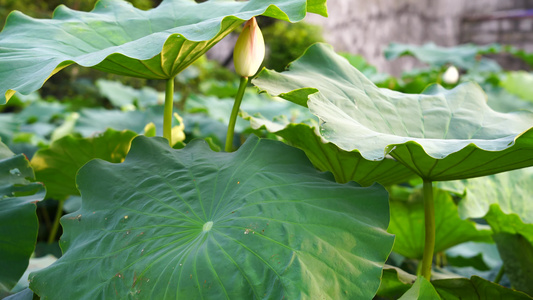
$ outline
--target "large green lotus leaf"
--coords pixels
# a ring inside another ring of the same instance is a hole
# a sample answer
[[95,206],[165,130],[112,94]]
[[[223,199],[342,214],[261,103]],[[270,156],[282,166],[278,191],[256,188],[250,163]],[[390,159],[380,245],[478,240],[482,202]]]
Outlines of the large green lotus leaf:
[[388,153],[423,178],[435,181],[476,177],[533,165],[533,112],[523,111],[504,114],[493,111],[486,105],[486,96],[476,83],[466,83],[448,91],[436,84],[421,94],[405,94],[377,87],[329,46],[324,44],[315,44],[309,48],[303,56],[291,64],[289,71],[281,73],[265,70],[253,81],[260,89],[300,104],[307,102],[309,109],[322,120],[320,133],[328,141],[347,151],[358,150],[366,160],[382,160]]
[[[295,118],[304,113],[304,108],[283,100],[279,101],[274,100],[266,94],[258,94],[256,88],[251,88],[246,90],[243,102],[240,109],[254,114],[259,113],[273,118],[283,113],[289,114]],[[186,113],[202,113],[214,120],[225,124],[226,130],[230,117],[235,98],[220,98],[213,96],[206,96],[193,94],[188,97],[185,106]],[[235,130],[241,132],[250,127],[249,123],[239,118],[236,124]],[[187,118],[187,114],[183,117]],[[307,116],[309,114],[307,109]]]
[[459,203],[459,212],[462,218],[486,218],[492,227],[500,231],[511,233],[519,233],[523,235],[533,243],[533,208],[532,204],[533,196],[533,168],[525,168],[523,169],[477,178],[459,181],[454,181],[439,183],[439,187],[445,189],[452,191],[464,197]]
[[39,256],[43,254],[43,246],[52,249],[52,247],[56,247],[56,252],[60,255],[60,250],[57,244],[56,245],[50,244],[45,244],[41,242],[36,244],[36,249],[29,262],[29,264],[23,275],[19,280],[17,284],[10,292],[14,293],[28,288],[29,284],[28,277],[30,273],[47,267],[54,263],[58,259],[54,255],[49,253],[43,256]]
[[350,64],[359,70],[367,77],[371,80],[376,83],[381,83],[385,84],[385,82],[392,80],[396,80],[389,75],[385,73],[379,73],[376,67],[370,64],[363,56],[355,54],[347,53],[338,53],[340,55],[347,59]]
[[[501,207],[497,204],[492,204],[489,209],[488,213],[484,217],[488,224],[492,227],[495,232],[500,232],[512,234],[518,234],[524,236],[533,246],[533,224],[531,223],[524,222],[519,215],[515,213],[511,213],[507,214],[502,211]],[[528,206],[531,204],[527,204]]]
[[37,100],[32,102],[27,106],[19,113],[15,115],[15,118],[21,122],[28,123],[47,123],[52,121],[56,117],[60,116],[65,113],[66,109],[66,105],[62,103],[58,102],[50,102],[42,100]]
[[[506,274],[514,288],[526,292],[530,295],[533,295],[533,290],[531,284],[533,277],[533,224],[524,222],[520,216],[524,213],[518,214],[512,213],[508,214],[504,213],[498,204],[492,204],[489,209],[488,213],[484,216],[487,222],[493,229],[495,233],[493,237],[505,267]],[[530,201],[523,201],[527,198],[517,198],[515,205],[519,203],[523,203],[523,205],[530,206]],[[531,198],[531,194],[525,197]],[[529,185],[531,184],[531,180],[529,180]]]
[[[80,110],[79,117],[75,122],[73,130],[85,137],[89,137],[99,132],[103,132],[110,128],[117,130],[130,130],[139,133],[143,132],[146,125],[153,122],[158,130],[162,130],[163,108],[162,106],[152,106],[142,110],[125,111],[117,110],[109,110],[101,108],[87,108]],[[161,135],[162,131],[157,133]]]
[[271,121],[261,116],[251,116],[243,112],[243,117],[250,121],[251,127],[255,129],[263,128],[270,132],[282,137],[288,144],[303,150],[311,161],[319,170],[332,172],[337,182],[342,183],[350,181],[354,181],[364,186],[368,186],[376,182],[386,186],[407,181],[410,177],[415,176],[413,172],[393,159],[387,158],[380,161],[369,161],[364,159],[358,151],[354,151],[350,152],[340,149],[335,145],[326,141],[320,136],[316,124],[294,123],[282,118]]
[[99,158],[114,163],[119,163],[123,161],[129,150],[131,141],[137,134],[132,131],[118,131],[109,129],[105,132],[89,138],[77,138],[70,135],[55,141],[47,148],[39,150],[32,158],[31,163],[35,171],[36,178],[45,184],[47,191],[47,197],[58,199],[64,199],[70,195],[80,195],[76,186],[75,177],[79,169],[89,161],[95,158]]
[[96,84],[101,95],[105,96],[115,107],[126,109],[135,108],[134,104],[136,103],[138,107],[144,108],[151,105],[156,105],[163,102],[164,94],[160,94],[154,89],[150,87],[144,87],[141,89],[135,89],[129,86],[127,86],[118,81],[113,81],[102,79],[97,79]]
[[504,50],[508,53],[517,57],[521,59],[525,62],[531,66],[533,66],[533,53],[528,52],[523,49],[507,45],[507,46],[504,47]]
[[477,276],[473,276],[469,279],[465,278],[460,278],[436,280],[431,282],[443,300],[529,300],[533,299],[527,295],[521,292],[506,288]]
[[31,182],[34,178],[34,173],[24,155],[14,155],[4,144],[0,143],[0,266],[0,291],[8,291],[13,288],[26,269],[31,255],[35,248],[38,230],[38,222],[35,202],[42,200],[45,195],[45,190],[42,184]]
[[490,107],[496,111],[505,113],[510,112],[521,110],[526,110],[533,111],[533,101],[528,101],[521,98],[509,92],[503,87],[485,83],[482,86],[483,90],[487,93],[487,103]]
[[502,261],[498,252],[497,246],[493,243],[467,242],[446,250],[446,260],[448,265],[453,267],[455,272],[457,268],[472,267],[480,271],[499,270],[502,265]]
[[[20,123],[19,133],[34,134],[35,136],[34,140],[42,141],[46,143],[52,132],[57,128],[56,119],[63,119],[66,109],[66,105],[56,102],[48,102],[41,100],[37,100],[32,102],[21,111],[14,116],[15,120]],[[14,138],[15,141],[20,142],[17,138]],[[37,144],[37,141],[32,143]]]
[[[162,136],[163,120],[163,106],[150,106],[143,110],[124,111],[118,110],[110,110],[99,108],[86,108],[81,110],[74,124],[72,131],[79,133],[85,137],[90,137],[97,133],[103,132],[110,128],[117,130],[131,130],[140,134],[143,133],[147,124],[151,123],[155,124],[156,134]],[[223,123],[203,114],[187,113],[183,115],[183,121],[185,125],[185,131],[187,135],[199,137],[212,137],[219,141],[224,141],[227,128],[227,123]],[[173,126],[180,125],[176,118],[173,118]]]
[[33,300],[34,298],[34,293],[28,288],[25,289],[17,293],[7,297],[3,298],[5,300]]
[[[523,300],[528,300],[533,299],[521,292],[515,291],[504,287],[477,276],[473,276],[469,279],[465,278],[460,278],[440,279],[431,281],[431,284],[438,294],[439,298],[436,299],[451,300],[512,300],[516,299]],[[378,295],[387,299],[398,299],[398,293],[405,292],[409,289],[409,285],[417,278],[413,275],[407,274],[401,270],[395,269],[386,265],[384,269],[383,280],[382,286],[395,288],[387,290],[380,287]],[[413,284],[410,291],[415,297],[408,299],[417,299],[416,295],[415,291],[423,292],[427,292],[432,290],[429,286],[421,287],[420,284],[417,289]],[[428,299],[419,297],[418,299]]]
[[12,113],[1,113],[0,116],[0,140],[4,142],[5,143],[9,143],[11,140],[15,132],[19,131],[20,123],[17,119],[16,121],[16,115]]
[[405,55],[410,55],[415,57],[421,61],[430,65],[443,66],[447,64],[451,64],[463,69],[470,70],[497,72],[501,71],[501,68],[496,61],[486,58],[480,56],[481,54],[498,52],[502,51],[501,47],[495,44],[491,45],[481,46],[470,44],[466,44],[447,48],[438,46],[433,43],[428,43],[420,46],[414,45],[392,43],[384,50],[384,55],[389,61]]
[[326,16],[326,0],[277,0],[223,1],[213,0],[201,3],[189,0],[165,0],[156,8],[146,11],[134,8],[130,3],[120,0],[100,0],[91,12],[83,12],[71,10],[64,6],[60,6],[55,10],[53,19],[33,19],[19,12],[10,13],[0,37],[0,104],[4,104],[16,91],[27,94],[38,89],[53,74],[73,63],[117,74],[152,79],[168,79],[173,77],[192,63],[209,49],[243,22],[254,16],[263,15],[292,22],[302,20],[308,11]]
[[504,263],[505,269],[505,273],[511,282],[511,285],[516,289],[524,292],[530,295],[533,295],[533,285],[531,284],[533,281],[533,245],[520,234],[512,234],[505,232],[496,232],[493,237],[498,247],[499,252]]
[[381,284],[379,289],[376,296],[383,298],[388,299],[397,299],[404,294],[410,289],[412,285],[416,280],[417,276],[410,274],[399,268],[388,265],[384,265],[383,274],[381,280]]
[[123,164],[113,164],[99,160],[90,161],[79,171],[77,180],[82,196],[82,209],[62,218],[64,233],[60,243],[65,254],[49,268],[30,274],[30,286],[41,298],[64,299],[132,298],[145,299],[322,299],[371,299],[378,289],[383,264],[392,249],[393,237],[387,233],[389,210],[387,192],[379,184],[365,189],[354,183],[336,184],[330,174],[317,172],[301,151],[274,140],[260,140],[254,135],[234,153],[213,152],[203,140],[194,140],[181,150],[170,149],[165,139],[140,136],[133,140],[130,152]]
[[[415,190],[407,200],[401,199],[391,196],[390,204],[391,210],[391,219],[388,232],[396,235],[394,247],[394,251],[406,257],[421,259],[424,251],[424,235],[425,231],[424,220],[424,211],[423,194],[421,190]],[[453,246],[469,241],[480,241],[491,242],[492,231],[476,227],[475,223],[468,220],[462,220],[459,216],[457,207],[449,193],[439,189],[434,189],[436,236],[435,252],[441,252]]]
[[[225,139],[227,132],[227,124],[217,120],[215,120],[204,114],[198,113],[200,114],[189,114],[185,115],[184,120],[185,128],[185,132],[187,136],[192,137],[210,138],[216,144],[220,146],[224,146]],[[237,124],[240,123],[238,119]]]
[[[533,180],[533,168],[526,168],[489,176],[466,180],[442,183],[442,186],[464,196],[459,204],[463,216],[470,216],[478,218],[483,217],[492,228],[495,233],[494,238],[496,242],[508,276],[514,286],[518,289],[532,293],[531,286],[533,263],[532,252],[533,246],[533,212],[531,206],[533,191],[531,184]],[[517,256],[521,258],[516,260]]]
[[417,279],[410,289],[403,295],[398,300],[418,300],[416,299],[425,300],[441,300],[437,292],[430,282],[423,277],[418,277]]
[[4,143],[0,142],[0,159],[3,159],[8,158],[14,155],[14,154]]
[[[227,126],[234,101],[234,98],[220,98],[212,96],[207,96],[192,94],[186,99],[184,120],[187,133],[194,137],[204,137],[211,136],[217,141],[224,141],[227,131]],[[250,88],[245,91],[244,100],[241,106],[241,112],[245,111],[251,114],[259,114],[267,116],[271,118],[279,117],[282,113],[292,120],[297,121],[315,117],[309,113],[309,110],[293,103],[279,99],[274,99],[266,94],[258,94],[256,88]],[[235,127],[235,132],[244,132],[250,128],[250,123],[238,117]],[[243,142],[238,142],[239,145]]]
[[510,93],[518,96],[523,99],[530,101],[528,102],[533,102],[533,74],[522,71],[517,72],[510,72],[506,74],[506,78],[501,82],[502,87],[506,89]]
[[451,256],[450,257],[447,252],[446,257],[446,261],[449,266],[456,267],[472,267],[478,270],[483,271],[490,271],[490,268],[487,266],[483,260],[483,256],[480,252],[476,256],[467,258],[460,256],[455,257]]

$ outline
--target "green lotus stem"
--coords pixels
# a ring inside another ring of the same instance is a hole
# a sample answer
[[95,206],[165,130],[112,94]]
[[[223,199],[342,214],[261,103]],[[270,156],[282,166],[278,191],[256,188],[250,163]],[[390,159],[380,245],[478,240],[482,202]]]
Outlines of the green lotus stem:
[[422,276],[429,281],[431,277],[431,273],[432,265],[435,243],[435,234],[436,230],[435,223],[434,200],[432,184],[432,181],[424,179],[423,184],[424,201],[425,221],[425,241],[421,272]]
[[169,141],[169,145],[172,146],[172,123],[173,107],[174,85],[174,77],[167,79],[166,85],[165,96],[164,110],[163,129],[163,137]]
[[46,227],[46,228],[50,228],[52,226],[48,212],[44,206],[40,206],[41,213],[45,223]]
[[61,217],[63,212],[63,205],[65,201],[66,200],[61,200],[63,201],[58,201],[58,205],[53,225],[50,231],[50,234],[48,238],[48,244],[52,244],[55,240],[59,226]]
[[493,282],[497,284],[499,284],[499,283],[501,280],[505,272],[504,266],[503,263]]
[[225,150],[227,152],[231,152],[233,148],[232,149],[232,145],[234,134],[234,130],[236,122],[237,117],[244,93],[246,87],[248,82],[248,77],[241,77],[240,84],[235,100],[231,114],[226,137]]

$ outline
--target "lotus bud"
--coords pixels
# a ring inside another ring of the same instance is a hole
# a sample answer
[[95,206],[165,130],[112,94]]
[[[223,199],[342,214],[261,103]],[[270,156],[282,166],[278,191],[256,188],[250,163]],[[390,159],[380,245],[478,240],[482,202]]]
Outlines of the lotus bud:
[[258,70],[262,63],[265,56],[265,46],[263,37],[260,29],[256,21],[255,16],[245,23],[244,27],[236,43],[233,55],[234,64],[236,73],[243,77],[249,77],[254,75]]
[[452,65],[445,71],[442,77],[443,81],[447,84],[455,84],[458,82],[459,78],[459,73],[458,69],[454,66]]

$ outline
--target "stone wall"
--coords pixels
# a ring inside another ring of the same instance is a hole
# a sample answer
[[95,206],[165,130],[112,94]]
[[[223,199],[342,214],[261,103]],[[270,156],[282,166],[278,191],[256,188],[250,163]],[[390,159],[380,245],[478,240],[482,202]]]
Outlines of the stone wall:
[[[464,43],[471,42],[477,44],[499,43],[504,44],[511,45],[529,52],[533,52],[533,1],[529,1],[524,3],[521,10],[510,10],[487,14],[481,14],[466,16],[462,19],[460,30],[460,37],[459,42]],[[501,65],[508,69],[520,69],[531,70],[531,67],[518,58],[508,55],[499,55],[496,58]]]
[[408,70],[421,64],[412,58],[402,58],[391,62],[384,59],[382,52],[390,42],[416,44],[423,44],[431,41],[442,46],[452,46],[460,43],[471,42],[483,44],[497,42],[516,45],[533,52],[533,19],[521,18],[523,19],[504,20],[493,22],[489,20],[474,22],[472,17],[486,15],[499,11],[504,11],[514,9],[525,9],[533,7],[533,1],[523,0],[368,0],[328,0],[329,19],[314,15],[310,15],[305,21],[323,26],[326,40],[334,46],[337,51],[346,51],[363,55],[372,64],[376,65],[380,71],[391,73],[397,76],[403,70]]

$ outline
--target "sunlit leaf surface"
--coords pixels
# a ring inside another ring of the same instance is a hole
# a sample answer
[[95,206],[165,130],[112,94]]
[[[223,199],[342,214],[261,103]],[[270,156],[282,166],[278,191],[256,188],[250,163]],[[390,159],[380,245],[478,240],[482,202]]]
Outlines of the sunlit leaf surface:
[[86,163],[92,159],[98,158],[115,163],[119,163],[123,161],[129,149],[131,141],[137,134],[131,131],[118,131],[110,129],[105,132],[89,138],[77,138],[69,135],[53,142],[50,147],[38,151],[33,157],[31,162],[38,180],[44,183],[47,189],[47,197],[52,197],[56,199],[64,199],[68,196],[73,195],[80,195],[76,186],[75,179],[78,170]]
[[100,0],[91,12],[82,12],[73,10],[61,5],[55,10],[53,19],[35,19],[18,12],[10,13],[0,37],[0,104],[4,104],[16,91],[27,94],[40,88],[49,77],[67,66],[75,63],[79,65],[117,74],[152,79],[165,79],[172,78],[196,60],[215,44],[246,20],[258,15],[263,15],[292,22],[302,20],[309,11],[327,16],[325,0],[279,0],[221,1],[213,0],[202,3],[188,0],[165,0],[156,8],[146,11],[136,9],[128,2],[121,0]]

